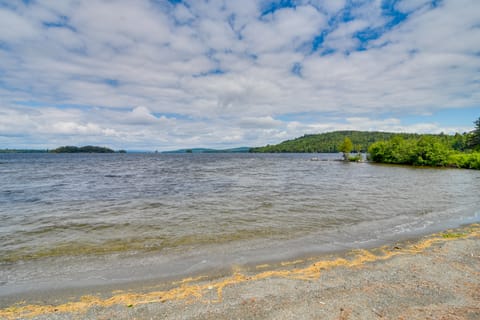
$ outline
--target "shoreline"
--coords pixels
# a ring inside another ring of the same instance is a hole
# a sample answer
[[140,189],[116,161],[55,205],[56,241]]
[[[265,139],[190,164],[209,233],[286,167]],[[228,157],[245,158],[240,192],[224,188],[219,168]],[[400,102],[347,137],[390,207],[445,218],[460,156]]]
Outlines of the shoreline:
[[[319,312],[327,308],[326,293],[345,293],[349,286],[352,291],[359,289],[351,284],[364,281],[369,275],[361,275],[367,271],[378,272],[386,280],[381,290],[395,289],[391,294],[401,296],[401,288],[395,288],[400,283],[408,284],[408,274],[390,279],[392,273],[399,274],[406,261],[414,260],[427,271],[439,267],[443,270],[438,278],[441,282],[454,275],[448,272],[463,265],[454,259],[462,258],[470,276],[463,273],[463,282],[470,284],[476,292],[480,292],[480,223],[462,227],[411,240],[404,240],[391,245],[369,249],[361,249],[276,263],[245,267],[233,267],[229,274],[205,275],[169,283],[154,283],[128,284],[120,291],[108,292],[106,287],[98,294],[93,287],[89,295],[80,295],[70,292],[55,304],[24,302],[11,303],[0,309],[0,319],[36,318],[45,319],[54,315],[57,319],[128,318],[203,318],[208,319],[227,318],[236,313],[243,317],[255,311],[250,318],[288,318],[289,311],[297,306],[312,303],[316,300],[311,296],[319,294],[323,297],[318,306],[311,311],[305,310],[300,313]],[[390,316],[403,310],[393,310],[369,307],[364,310],[359,306],[364,311],[377,317]],[[274,316],[269,311],[271,306],[282,306],[288,300],[291,305],[290,309]],[[470,297],[476,304],[467,304],[468,310],[480,315],[479,298],[478,294]],[[430,284],[432,275],[418,273],[413,284],[418,283]],[[351,302],[348,294],[343,298],[328,302],[329,306],[347,305]],[[354,319],[353,309],[341,306],[343,319],[347,319],[350,313]],[[436,292],[453,290],[435,283]],[[446,257],[442,264],[432,263],[432,259],[440,261],[442,257]],[[445,306],[444,302],[440,300],[430,305]],[[463,254],[459,257],[450,255],[455,250]],[[448,283],[454,286],[461,280]],[[246,292],[253,296],[247,299]],[[341,318],[337,309],[336,318]],[[407,306],[416,304],[410,301]],[[312,315],[303,318],[316,318]],[[375,296],[382,301],[382,296]],[[287,289],[279,292],[279,288]],[[41,301],[41,293],[37,296]],[[372,284],[377,282],[366,281]],[[386,274],[381,273],[382,268]]]
[[[99,268],[83,269],[83,264],[93,263],[93,259],[99,259],[105,263],[102,257],[86,256],[87,260],[73,260],[65,263],[66,268],[71,271],[66,275],[64,268],[57,271],[60,276],[56,277],[54,268],[43,269],[41,264],[34,266],[35,274],[17,285],[4,285],[0,293],[0,309],[5,308],[19,301],[25,301],[29,304],[44,304],[55,305],[60,304],[67,296],[71,302],[84,295],[99,295],[103,297],[109,296],[112,292],[127,289],[143,291],[156,283],[155,288],[167,289],[172,288],[173,284],[186,278],[202,276],[209,279],[215,279],[227,276],[232,273],[232,265],[238,270],[255,270],[258,265],[267,265],[272,268],[284,265],[291,261],[310,261],[332,257],[342,256],[351,251],[359,249],[371,250],[376,248],[407,241],[415,241],[429,235],[448,229],[453,229],[472,224],[479,223],[477,216],[473,219],[465,219],[462,224],[456,223],[445,223],[440,226],[430,227],[425,230],[417,230],[376,239],[343,243],[323,241],[330,238],[331,234],[320,234],[321,238],[316,238],[321,244],[321,249],[304,246],[312,242],[311,236],[284,242],[273,241],[271,246],[262,246],[256,247],[254,243],[242,243],[242,249],[237,245],[233,250],[234,254],[226,254],[231,246],[223,245],[213,250],[198,251],[193,255],[187,254],[183,256],[170,255],[163,255],[161,260],[149,255],[137,255],[119,260]],[[278,248],[283,248],[283,252],[279,253]],[[81,272],[78,277],[75,271]],[[350,230],[347,234],[354,231]]]

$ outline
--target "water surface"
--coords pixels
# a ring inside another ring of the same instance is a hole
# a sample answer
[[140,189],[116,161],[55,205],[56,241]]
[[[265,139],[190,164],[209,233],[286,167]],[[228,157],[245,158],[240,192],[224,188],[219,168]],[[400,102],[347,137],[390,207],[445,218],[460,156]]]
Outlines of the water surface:
[[375,245],[480,220],[480,171],[418,168],[332,161],[311,161],[312,156],[331,160],[341,155],[274,154],[0,154],[0,296],[46,288],[118,283],[124,281],[185,276],[194,273],[271,260],[288,259],[297,256]]

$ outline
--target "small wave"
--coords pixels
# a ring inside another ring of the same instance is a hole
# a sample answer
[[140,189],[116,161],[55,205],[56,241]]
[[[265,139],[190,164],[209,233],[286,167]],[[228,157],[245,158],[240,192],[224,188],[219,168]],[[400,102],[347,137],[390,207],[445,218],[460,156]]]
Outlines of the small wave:
[[6,195],[19,194],[23,194],[26,192],[23,190],[3,190],[2,193]]
[[[117,224],[99,223],[61,223],[53,224],[49,223],[32,229],[28,231],[23,231],[19,232],[16,236],[21,237],[31,236],[50,235],[53,237],[57,236],[61,234],[67,234],[70,232],[79,231],[87,233],[87,232],[98,231],[112,230],[113,231],[123,230],[127,229],[131,227],[130,223],[126,222],[126,223]],[[51,218],[46,218],[38,221],[41,223],[42,220],[46,221],[50,221]]]
[[165,206],[165,204],[158,202],[154,202],[156,203],[149,203],[147,204],[141,208],[142,210],[155,209],[160,208],[164,206]]
[[[26,243],[17,245],[15,249],[0,250],[0,265],[44,259],[86,256],[103,256],[115,254],[121,254],[128,255],[151,252],[173,251],[189,249],[256,239],[282,239],[287,238],[285,230],[281,230],[273,228],[267,228],[258,230],[254,229],[250,230],[246,229],[220,234],[215,233],[203,234],[188,234],[170,237],[158,235],[150,234],[135,236],[134,235],[100,241],[98,237],[85,238],[84,241],[53,241],[45,242],[43,247]],[[27,234],[38,240],[42,233],[55,233],[61,228],[57,227],[49,227]],[[80,224],[76,226],[81,229],[84,225]],[[105,233],[104,229],[101,233]]]
[[108,178],[133,178],[136,176],[132,174],[106,174],[104,175],[103,176],[103,177]]

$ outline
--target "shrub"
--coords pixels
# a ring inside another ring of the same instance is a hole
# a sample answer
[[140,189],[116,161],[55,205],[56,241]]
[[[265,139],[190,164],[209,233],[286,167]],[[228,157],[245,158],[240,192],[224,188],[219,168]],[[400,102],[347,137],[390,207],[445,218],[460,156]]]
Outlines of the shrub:
[[449,165],[454,167],[470,169],[475,169],[480,170],[480,152],[477,152],[473,153],[458,153],[450,155],[448,162]]
[[405,164],[421,166],[446,166],[449,162],[449,157],[452,152],[449,146],[436,137],[430,136],[421,136],[420,138],[410,139],[404,139],[399,136],[397,136],[387,141],[381,142],[377,142],[371,145],[369,149],[369,159],[376,162],[399,164]]
[[352,162],[358,162],[362,160],[362,155],[360,153],[356,153],[358,154],[351,156],[353,155],[348,156],[348,160]]

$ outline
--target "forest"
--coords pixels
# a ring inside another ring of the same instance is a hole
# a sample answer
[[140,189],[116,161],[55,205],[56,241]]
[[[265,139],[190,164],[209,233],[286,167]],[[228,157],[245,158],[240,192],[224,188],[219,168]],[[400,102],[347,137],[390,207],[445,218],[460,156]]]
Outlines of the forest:
[[426,135],[407,133],[376,132],[362,131],[336,131],[327,133],[306,135],[292,140],[288,140],[275,145],[268,145],[263,147],[251,148],[249,152],[274,153],[333,153],[340,152],[340,146],[344,141],[345,138],[349,138],[353,145],[353,151],[358,152],[367,152],[369,147],[376,142],[383,141],[387,141],[395,137],[408,140],[428,136],[436,139],[456,150],[462,151],[467,148],[468,133],[452,135],[438,134],[440,135]]
[[249,152],[267,152],[271,153],[282,152],[302,153],[343,152],[345,160],[358,161],[361,157],[350,157],[349,152],[368,152],[368,159],[373,162],[392,164],[402,164],[418,166],[451,167],[474,169],[480,169],[480,118],[474,121],[475,129],[467,133],[451,135],[441,134],[418,134],[358,131],[339,131],[321,134],[307,135],[275,145],[268,145],[264,147],[252,148]]

